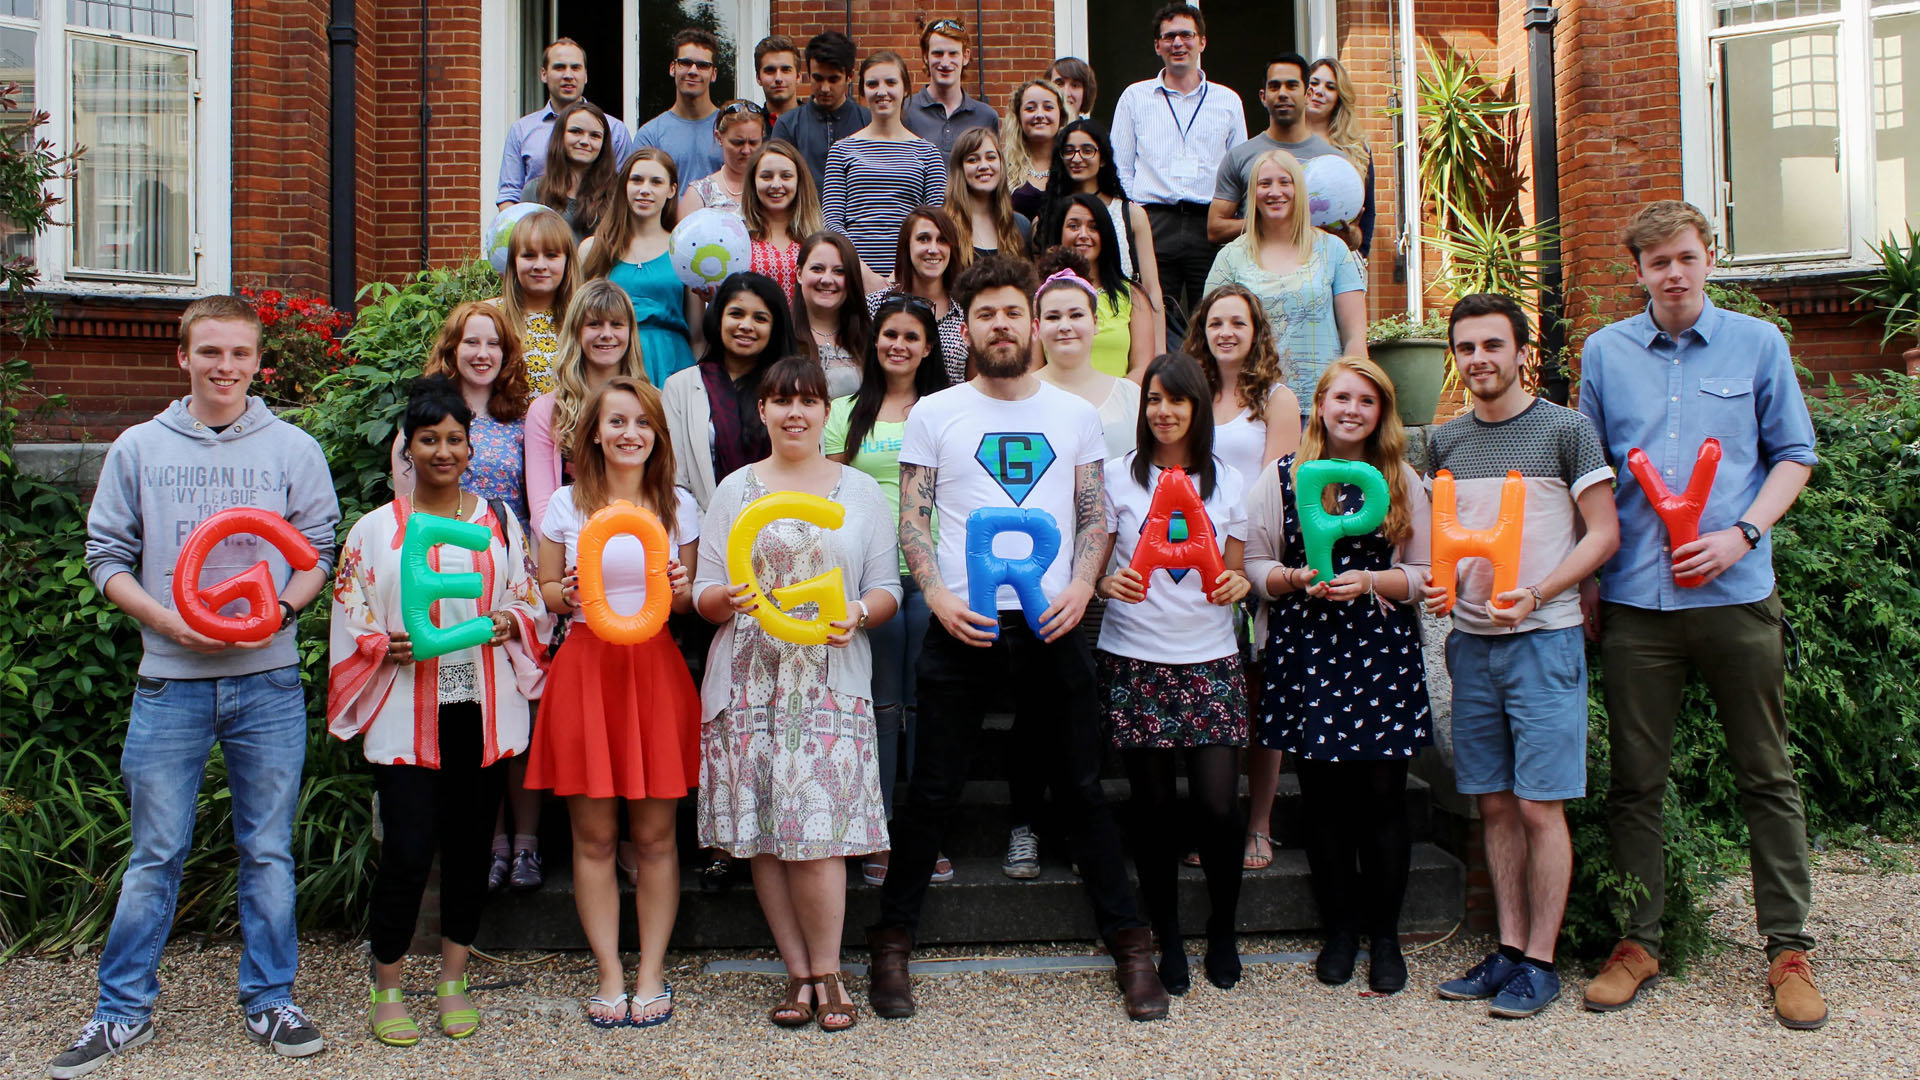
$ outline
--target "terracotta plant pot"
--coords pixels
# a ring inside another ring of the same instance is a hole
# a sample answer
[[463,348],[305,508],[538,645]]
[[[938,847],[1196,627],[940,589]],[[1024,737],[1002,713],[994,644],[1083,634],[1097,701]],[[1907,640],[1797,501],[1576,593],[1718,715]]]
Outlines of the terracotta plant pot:
[[1447,368],[1447,342],[1441,339],[1421,338],[1405,338],[1369,344],[1368,354],[1385,372],[1393,382],[1398,413],[1404,425],[1419,426],[1433,423],[1442,394]]
[[1906,349],[1902,354],[1906,373],[1910,376],[1920,376],[1920,347]]

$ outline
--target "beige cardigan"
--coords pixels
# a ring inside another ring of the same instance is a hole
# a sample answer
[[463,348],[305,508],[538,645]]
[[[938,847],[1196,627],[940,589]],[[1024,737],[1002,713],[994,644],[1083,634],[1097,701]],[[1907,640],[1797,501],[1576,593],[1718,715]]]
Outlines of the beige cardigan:
[[717,486],[712,464],[710,406],[699,363],[670,375],[662,389],[662,401],[667,420],[668,435],[675,457],[675,484],[691,493],[704,514]]

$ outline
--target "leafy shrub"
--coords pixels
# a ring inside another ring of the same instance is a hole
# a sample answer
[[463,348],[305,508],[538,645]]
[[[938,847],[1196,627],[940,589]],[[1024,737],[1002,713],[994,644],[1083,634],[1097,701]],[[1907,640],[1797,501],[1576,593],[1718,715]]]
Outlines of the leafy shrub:
[[271,405],[304,405],[314,400],[318,384],[328,374],[338,369],[344,358],[338,334],[349,325],[352,319],[316,298],[290,297],[275,289],[256,290],[242,287],[238,294],[253,304],[263,323],[262,364],[253,389]]
[[342,508],[344,529],[368,510],[390,500],[389,448],[404,410],[407,383],[418,374],[447,314],[460,303],[498,296],[499,280],[487,263],[479,260],[466,266],[422,271],[404,284],[375,283],[363,288],[360,297],[372,301],[362,308],[342,344],[352,363],[321,381],[313,404],[286,417],[315,437],[327,455]]

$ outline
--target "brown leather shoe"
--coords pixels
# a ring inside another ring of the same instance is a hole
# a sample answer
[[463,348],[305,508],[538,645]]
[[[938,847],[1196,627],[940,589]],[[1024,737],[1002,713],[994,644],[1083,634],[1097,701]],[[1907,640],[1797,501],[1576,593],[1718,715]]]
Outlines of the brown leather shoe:
[[912,944],[911,936],[904,927],[870,929],[867,936],[871,957],[868,979],[869,1000],[875,1014],[884,1018],[906,1018],[915,1015],[916,1007],[912,994],[908,967]]
[[1825,1025],[1829,1016],[1828,1008],[1813,981],[1813,974],[1808,953],[1798,950],[1784,950],[1771,961],[1768,982],[1773,991],[1775,1016],[1781,1025],[1794,1030],[1815,1030]]
[[1169,1013],[1170,999],[1153,963],[1151,930],[1144,926],[1116,931],[1109,945],[1115,964],[1115,978],[1124,998],[1130,1021],[1145,1021],[1165,1018]]
[[1583,1005],[1588,1010],[1602,1012],[1618,1011],[1632,1005],[1640,991],[1659,978],[1659,962],[1642,947],[1632,942],[1624,941],[1619,943],[1594,980],[1588,985],[1583,998]]

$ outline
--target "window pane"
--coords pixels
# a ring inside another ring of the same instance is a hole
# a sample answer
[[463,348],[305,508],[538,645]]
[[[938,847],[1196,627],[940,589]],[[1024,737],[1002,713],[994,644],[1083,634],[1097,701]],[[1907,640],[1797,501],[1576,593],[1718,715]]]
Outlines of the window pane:
[[38,19],[40,15],[39,0],[0,0],[0,15],[34,19]]
[[75,270],[180,276],[192,276],[189,206],[193,141],[190,55],[174,51],[77,37],[72,44],[72,143],[88,147],[76,168],[73,240]]
[[1752,25],[1776,20],[1835,13],[1841,10],[1843,0],[1712,0],[1716,28]]
[[1920,12],[1875,19],[1870,58],[1874,115],[1876,236],[1901,228],[1909,219],[1910,212],[1920,212],[1920,102],[1906,98],[1906,75],[1911,67],[1917,76],[1915,85],[1920,87]]
[[[0,125],[22,132],[19,140],[23,145],[31,142],[32,134],[24,129],[36,109],[35,60],[37,35],[34,31],[6,26],[0,28],[0,86],[18,84],[11,107],[0,112]],[[0,215],[0,255],[9,258],[31,258],[33,254],[33,235],[16,227],[4,215]]]
[[[194,0],[67,0],[68,24],[87,28],[162,37],[178,40],[192,40]],[[36,4],[38,0],[25,0]]]
[[1838,31],[1828,26],[1810,29],[1730,39],[1720,46],[1725,179],[1728,183],[1728,236],[1730,252],[1741,257],[1846,249],[1846,191],[1840,163],[1837,55]]

